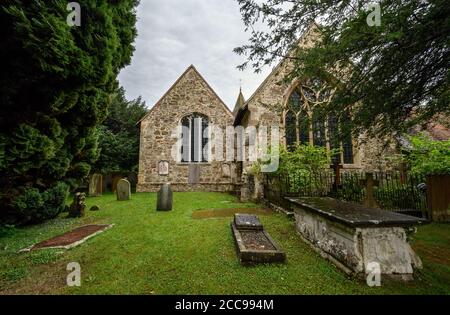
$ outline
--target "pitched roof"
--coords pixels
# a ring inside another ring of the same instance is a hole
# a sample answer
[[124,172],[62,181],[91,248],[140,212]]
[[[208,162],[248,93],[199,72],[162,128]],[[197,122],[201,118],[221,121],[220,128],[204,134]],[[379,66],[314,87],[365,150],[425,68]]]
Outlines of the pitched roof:
[[195,72],[199,77],[213,93],[215,95],[222,105],[226,110],[226,112],[233,116],[233,114],[223,101],[205,79],[198,71],[195,67],[195,66],[191,64],[180,76],[172,85],[167,91],[155,104],[136,124],[137,125],[141,123],[156,107],[160,105],[163,99],[176,87],[183,77],[187,75],[191,70]]
[[[236,112],[233,111],[235,117],[234,124],[235,125],[239,124],[246,110],[248,110],[248,105],[259,93],[264,87],[272,76],[276,74],[281,67],[288,58],[289,57],[283,57],[278,63],[272,70],[270,73],[258,87],[255,91],[245,103],[244,105],[239,108]],[[312,32],[318,29],[320,30],[320,25],[313,21],[305,32],[301,35],[297,41],[298,44]]]

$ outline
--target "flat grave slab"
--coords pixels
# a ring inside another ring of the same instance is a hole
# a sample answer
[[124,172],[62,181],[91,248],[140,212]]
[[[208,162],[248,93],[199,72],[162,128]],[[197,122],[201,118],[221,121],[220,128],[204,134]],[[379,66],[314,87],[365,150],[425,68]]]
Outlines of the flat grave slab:
[[[268,263],[283,262],[286,260],[286,255],[268,233],[264,229],[257,216],[245,214],[237,214],[231,224],[232,232],[236,245],[239,259],[242,264]],[[237,223],[241,224],[242,228],[238,227]]]
[[405,227],[429,223],[426,219],[419,218],[403,214],[376,208],[368,208],[362,205],[347,202],[327,197],[293,198],[285,198],[290,201],[295,205],[299,206],[303,209],[322,216],[326,217],[330,220],[335,221],[353,227],[369,227],[373,226],[380,227],[385,227],[400,226]]
[[49,239],[36,244],[28,248],[20,251],[29,251],[37,249],[69,249],[79,245],[83,243],[87,240],[99,234],[114,226],[112,225],[87,225],[75,229],[66,233]]
[[222,209],[221,208],[217,209],[209,209],[194,211],[192,214],[192,218],[195,219],[219,218],[228,217],[232,217],[236,214],[240,213],[244,213],[262,215],[273,215],[273,210],[266,208],[226,208]]

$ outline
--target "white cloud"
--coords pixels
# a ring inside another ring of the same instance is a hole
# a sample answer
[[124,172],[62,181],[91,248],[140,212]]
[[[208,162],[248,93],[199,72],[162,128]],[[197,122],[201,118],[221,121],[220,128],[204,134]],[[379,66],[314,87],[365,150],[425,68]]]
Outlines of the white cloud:
[[120,83],[126,89],[128,99],[133,99],[142,95],[150,109],[190,64],[194,64],[199,71],[222,99],[232,110],[239,90],[239,80],[242,79],[243,92],[246,98],[250,97],[271,69],[266,69],[262,73],[256,74],[250,68],[242,72],[235,68],[244,61],[243,57],[238,56],[231,51],[236,47],[246,43],[249,34],[245,33],[237,2],[233,0],[143,0],[137,9],[138,19],[138,36],[135,44],[136,48],[131,65],[124,69],[119,76]]

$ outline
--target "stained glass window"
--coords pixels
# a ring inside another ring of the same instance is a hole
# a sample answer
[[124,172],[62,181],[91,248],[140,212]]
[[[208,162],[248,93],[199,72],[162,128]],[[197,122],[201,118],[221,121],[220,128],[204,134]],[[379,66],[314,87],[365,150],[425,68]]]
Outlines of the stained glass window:
[[[333,115],[329,115],[328,118],[328,133],[330,150],[339,150],[340,148],[339,134],[338,123],[337,117]],[[336,152],[332,157],[332,164],[340,164],[341,162],[341,156],[340,152]]]
[[285,119],[285,130],[286,144],[289,149],[290,149],[295,145],[297,140],[296,137],[296,118],[293,112],[289,110],[286,114]]
[[325,135],[325,128],[323,112],[319,109],[315,109],[313,115],[313,142],[315,146],[325,146],[326,142]]

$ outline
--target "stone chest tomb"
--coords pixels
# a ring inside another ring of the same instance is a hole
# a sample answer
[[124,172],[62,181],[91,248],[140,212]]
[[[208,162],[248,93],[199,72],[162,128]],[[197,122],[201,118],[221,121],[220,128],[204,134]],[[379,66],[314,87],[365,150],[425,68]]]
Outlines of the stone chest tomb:
[[414,268],[422,268],[421,259],[414,252],[407,241],[407,228],[426,223],[426,220],[410,216],[374,208],[369,208],[359,205],[328,198],[287,198],[292,204],[294,210],[297,230],[301,236],[324,256],[348,273],[363,275],[368,273],[368,266],[372,263],[378,263],[381,269],[381,274],[399,275],[408,280],[412,278]]

